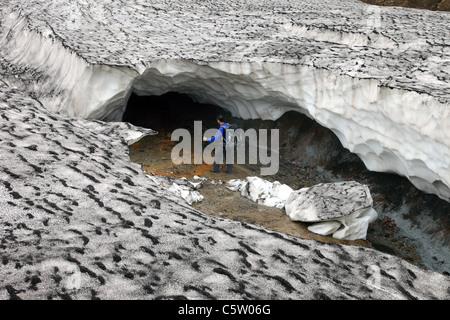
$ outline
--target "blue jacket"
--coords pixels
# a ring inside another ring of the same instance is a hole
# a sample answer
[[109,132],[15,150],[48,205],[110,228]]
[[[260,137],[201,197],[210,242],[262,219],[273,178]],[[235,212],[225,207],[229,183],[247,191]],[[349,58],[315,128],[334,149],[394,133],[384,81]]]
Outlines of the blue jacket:
[[226,123],[222,123],[219,128],[215,135],[212,137],[211,138],[207,138],[207,142],[213,142],[218,139],[222,136],[223,136],[224,132],[224,128],[227,129],[229,125]]

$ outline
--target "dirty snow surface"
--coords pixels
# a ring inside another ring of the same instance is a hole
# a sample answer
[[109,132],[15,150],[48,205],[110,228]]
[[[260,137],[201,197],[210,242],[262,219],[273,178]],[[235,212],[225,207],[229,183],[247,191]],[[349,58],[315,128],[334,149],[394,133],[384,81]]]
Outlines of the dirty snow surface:
[[[288,110],[299,110],[328,126],[375,169],[400,171],[422,188],[448,199],[449,171],[443,160],[449,153],[448,108],[448,15],[441,13],[420,14],[414,10],[393,8],[373,9],[356,1],[322,1],[320,5],[312,1],[142,1],[3,1],[0,15],[0,299],[416,299],[449,299],[449,276],[421,269],[399,258],[368,248],[331,244],[299,239],[249,224],[211,217],[195,210],[183,200],[145,175],[139,165],[129,162],[128,144],[154,131],[119,122],[105,121],[120,119],[129,91],[159,94],[168,90],[183,92],[217,103],[231,101],[225,108],[247,118],[275,118]],[[375,108],[382,108],[376,102],[385,98],[412,111],[412,117],[393,117],[395,112],[386,107],[376,121],[392,129],[383,140],[383,130],[369,126]],[[327,94],[337,93],[339,84],[350,90],[338,97],[339,104],[333,106]],[[301,72],[310,81],[306,87],[296,82]],[[229,84],[230,96],[216,89]],[[403,128],[405,133],[397,140],[391,138]],[[417,24],[430,28],[418,34]],[[367,106],[361,102],[367,93],[370,102]],[[323,95],[315,96],[311,93],[323,88]],[[395,119],[388,123],[381,115]],[[431,28],[428,14],[435,27]]]

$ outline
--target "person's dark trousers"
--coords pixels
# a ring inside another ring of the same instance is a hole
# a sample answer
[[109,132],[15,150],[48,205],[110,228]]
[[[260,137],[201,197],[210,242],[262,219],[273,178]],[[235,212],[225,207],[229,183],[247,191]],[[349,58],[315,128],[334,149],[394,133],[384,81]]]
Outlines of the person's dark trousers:
[[231,150],[232,146],[231,144],[227,144],[225,148],[224,147],[224,152],[226,156],[225,158],[226,166],[226,172],[227,174],[231,174],[232,173],[233,157],[234,153],[232,149]]
[[213,170],[212,168],[211,172],[219,172],[219,163],[218,165],[215,161],[213,164]]

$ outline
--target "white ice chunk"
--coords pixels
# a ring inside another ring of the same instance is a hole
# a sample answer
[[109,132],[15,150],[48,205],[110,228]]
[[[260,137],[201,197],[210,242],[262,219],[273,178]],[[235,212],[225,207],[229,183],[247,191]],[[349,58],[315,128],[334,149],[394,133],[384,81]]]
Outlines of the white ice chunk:
[[342,224],[337,221],[328,221],[324,222],[321,222],[313,224],[310,226],[308,226],[308,230],[314,233],[326,236],[332,234],[338,230],[341,226],[341,225]]
[[377,217],[377,213],[372,207],[373,202],[368,187],[353,181],[321,184],[309,188],[305,188],[292,192],[285,205],[286,213],[293,221],[312,222],[318,222],[308,227],[309,231],[324,235],[332,234],[334,238],[345,240],[365,239],[369,223],[375,221]]
[[283,209],[286,201],[293,190],[288,185],[282,184],[278,181],[272,182],[256,177],[247,177],[246,180],[233,179],[228,181],[228,184],[227,188],[233,191],[239,191],[243,197],[245,197],[259,204],[272,207]]
[[373,222],[377,219],[378,215],[374,209],[370,207],[366,209],[359,212],[355,212],[350,215],[337,220],[344,226],[340,229],[333,233],[333,237],[339,239],[343,240],[347,240],[366,239],[367,231],[369,224]]
[[202,186],[203,182],[195,183],[190,182],[186,178],[178,179],[170,177],[154,175],[147,176],[157,184],[169,191],[180,196],[182,198],[190,205],[194,204],[193,203],[202,201],[205,198],[195,189],[199,189]]

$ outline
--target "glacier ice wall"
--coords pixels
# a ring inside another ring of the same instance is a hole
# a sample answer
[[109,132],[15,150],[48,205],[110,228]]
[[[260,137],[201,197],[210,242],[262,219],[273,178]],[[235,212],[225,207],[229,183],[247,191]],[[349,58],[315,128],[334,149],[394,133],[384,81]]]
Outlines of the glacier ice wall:
[[285,111],[294,110],[303,113],[334,132],[344,146],[361,158],[369,170],[394,172],[407,177],[417,188],[450,201],[450,158],[449,83],[450,63],[448,13],[398,8],[379,8],[352,1],[324,1],[320,5],[305,1],[290,2],[282,0],[270,4],[250,1],[227,1],[225,5],[207,1],[167,2],[162,1],[122,3],[111,4],[105,1],[81,2],[6,1],[1,10],[2,22],[0,37],[3,82],[29,92],[50,110],[73,116],[106,120],[121,120],[128,96],[134,91],[138,94],[162,94],[169,91],[186,93],[199,102],[214,103],[245,119],[278,119]]

